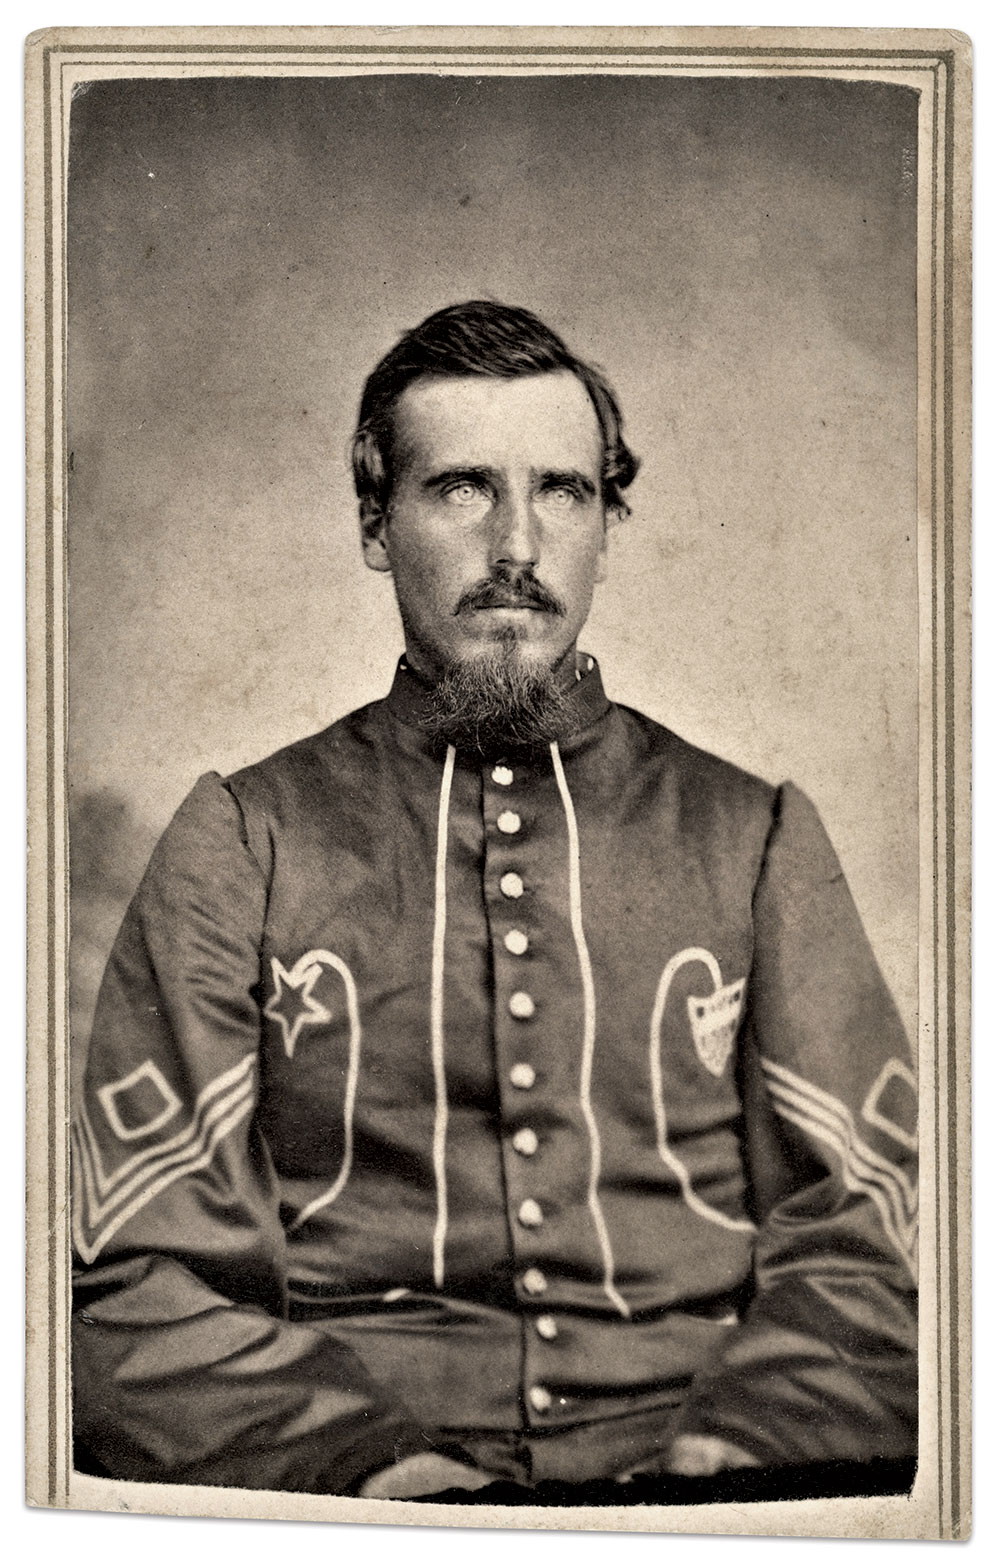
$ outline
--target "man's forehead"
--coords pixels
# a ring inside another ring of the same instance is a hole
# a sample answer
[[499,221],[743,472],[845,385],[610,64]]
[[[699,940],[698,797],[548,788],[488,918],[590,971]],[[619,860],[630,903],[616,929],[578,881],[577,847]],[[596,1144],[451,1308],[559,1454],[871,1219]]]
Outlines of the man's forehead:
[[394,415],[394,442],[399,456],[411,462],[434,465],[525,463],[535,467],[600,466],[603,442],[596,411],[583,383],[569,370],[557,370],[510,378],[489,376],[425,376],[413,382],[400,397]]

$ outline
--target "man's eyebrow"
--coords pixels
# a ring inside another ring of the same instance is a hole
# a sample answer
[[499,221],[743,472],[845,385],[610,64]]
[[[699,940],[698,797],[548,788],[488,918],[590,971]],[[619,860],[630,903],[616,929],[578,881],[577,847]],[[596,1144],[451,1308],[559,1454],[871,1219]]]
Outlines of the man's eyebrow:
[[475,466],[458,466],[434,472],[423,481],[423,489],[438,489],[454,483],[463,481],[484,484],[495,482],[496,476],[495,471],[489,467]]
[[[497,471],[489,466],[468,465],[449,467],[433,473],[424,480],[422,487],[426,490],[439,490],[456,483],[469,482],[483,486],[489,485],[496,486],[499,478]],[[564,487],[595,498],[598,488],[593,480],[580,470],[569,468],[565,469],[545,469],[537,474],[536,481],[545,489]]]
[[548,488],[565,487],[571,489],[577,489],[591,497],[597,496],[597,488],[593,480],[584,473],[575,469],[554,469],[543,471],[539,476],[539,480],[544,487]]

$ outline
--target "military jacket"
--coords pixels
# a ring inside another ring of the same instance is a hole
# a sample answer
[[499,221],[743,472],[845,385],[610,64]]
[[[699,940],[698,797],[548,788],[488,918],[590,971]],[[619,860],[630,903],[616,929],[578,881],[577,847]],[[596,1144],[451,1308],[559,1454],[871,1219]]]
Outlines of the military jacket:
[[574,690],[572,730],[549,746],[485,757],[432,743],[418,724],[426,694],[402,664],[389,697],[231,777],[202,777],[162,837],[122,927],[103,982],[73,1139],[76,1284],[74,1403],[78,1438],[100,1470],[124,1477],[344,1492],[383,1465],[462,1430],[556,1430],[660,1406],[686,1430],[722,1435],[764,1462],[908,1455],[914,1446],[915,1086],[907,1044],[831,846],[809,801],[790,783],[775,789],[606,698],[593,660]]

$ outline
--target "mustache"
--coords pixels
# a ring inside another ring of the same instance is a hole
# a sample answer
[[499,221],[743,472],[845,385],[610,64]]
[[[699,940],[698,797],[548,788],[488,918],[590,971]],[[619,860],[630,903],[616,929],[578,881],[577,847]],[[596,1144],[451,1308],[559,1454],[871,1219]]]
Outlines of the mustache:
[[495,608],[529,608],[565,617],[567,608],[560,598],[535,577],[531,567],[520,570],[499,566],[486,578],[463,593],[457,603],[453,612],[457,615],[465,611]]

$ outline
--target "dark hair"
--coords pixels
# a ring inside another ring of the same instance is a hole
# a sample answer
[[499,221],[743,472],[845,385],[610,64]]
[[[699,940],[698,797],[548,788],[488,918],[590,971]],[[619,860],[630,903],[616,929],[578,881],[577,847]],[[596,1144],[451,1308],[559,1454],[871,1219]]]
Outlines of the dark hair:
[[584,384],[596,413],[603,438],[602,496],[605,507],[623,517],[630,513],[622,492],[637,474],[639,463],[623,440],[621,412],[615,395],[601,371],[572,354],[560,338],[530,311],[489,301],[473,300],[443,308],[406,333],[378,364],[365,383],[352,450],[355,487],[361,502],[383,511],[388,505],[393,481],[391,468],[394,407],[409,384],[423,376],[492,376],[508,378],[567,369]]

